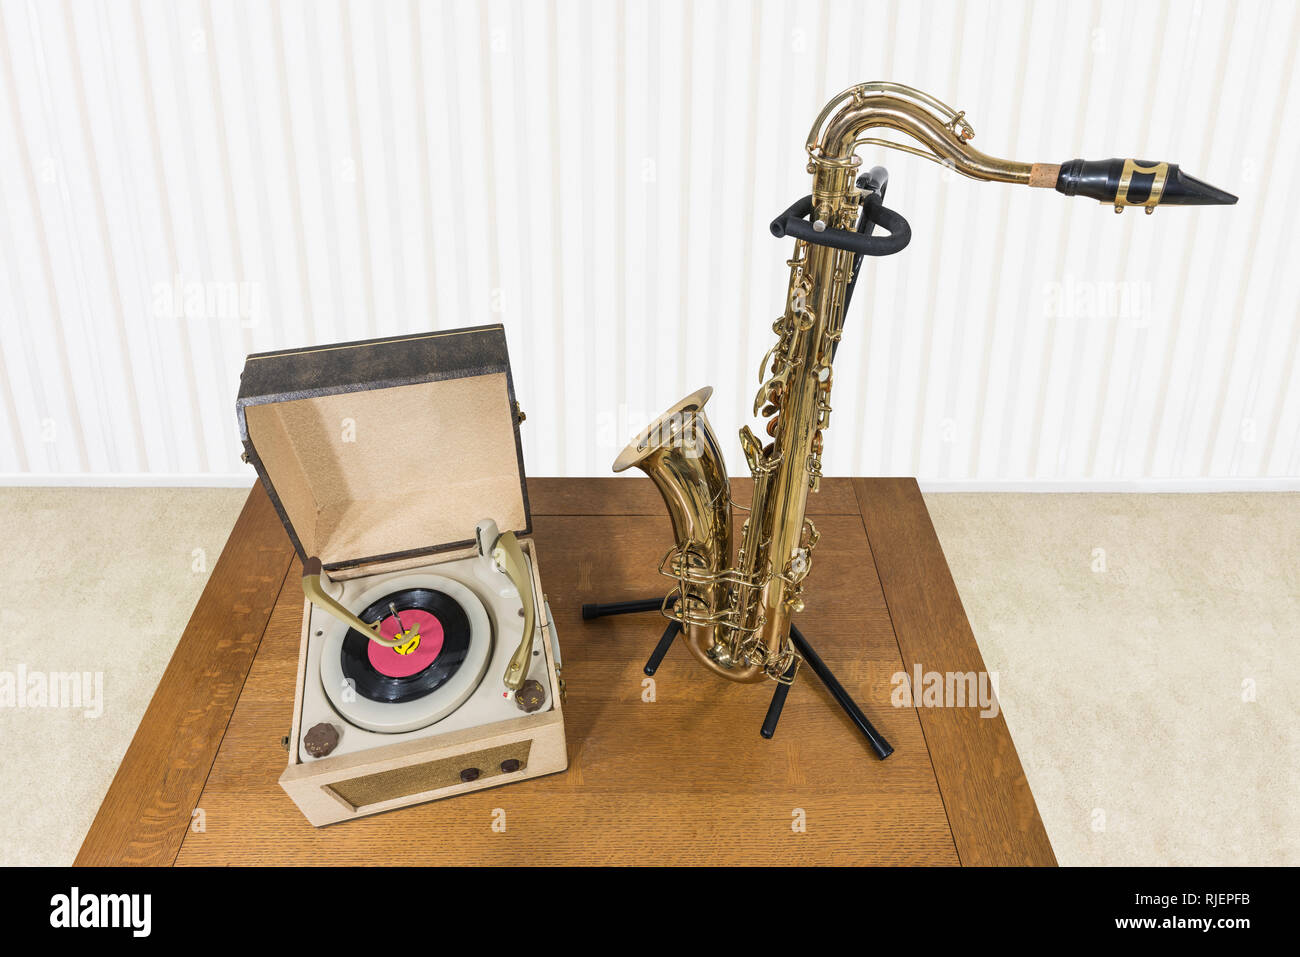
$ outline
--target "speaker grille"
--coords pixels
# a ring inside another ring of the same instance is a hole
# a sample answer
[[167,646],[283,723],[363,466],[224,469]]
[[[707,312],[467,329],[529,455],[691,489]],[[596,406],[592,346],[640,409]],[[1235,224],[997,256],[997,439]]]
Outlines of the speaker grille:
[[[358,809],[398,798],[441,789],[465,783],[462,772],[472,768],[478,771],[477,781],[525,770],[532,743],[530,739],[480,751],[398,768],[334,783],[325,788],[353,808]],[[516,760],[519,766],[512,772],[502,771],[502,763]]]

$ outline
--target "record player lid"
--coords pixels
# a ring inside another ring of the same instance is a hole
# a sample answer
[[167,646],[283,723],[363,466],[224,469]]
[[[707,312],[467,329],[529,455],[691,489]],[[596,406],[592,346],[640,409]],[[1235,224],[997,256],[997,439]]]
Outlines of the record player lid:
[[475,523],[491,517],[502,530],[531,533],[519,424],[503,326],[493,325],[249,355],[244,368],[236,407],[246,460],[255,467],[301,559],[314,554],[330,570],[435,553],[472,544]]

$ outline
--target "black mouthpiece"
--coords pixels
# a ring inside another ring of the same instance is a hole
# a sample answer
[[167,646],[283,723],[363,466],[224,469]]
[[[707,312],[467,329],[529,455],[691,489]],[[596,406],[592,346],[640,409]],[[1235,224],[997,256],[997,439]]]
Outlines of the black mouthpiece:
[[1099,161],[1072,160],[1061,165],[1055,188],[1067,196],[1080,195],[1095,199],[1104,204],[1112,204],[1119,210],[1126,206],[1143,206],[1150,212],[1156,205],[1231,205],[1237,203],[1237,197],[1182,172],[1177,164],[1142,160],[1113,158]]

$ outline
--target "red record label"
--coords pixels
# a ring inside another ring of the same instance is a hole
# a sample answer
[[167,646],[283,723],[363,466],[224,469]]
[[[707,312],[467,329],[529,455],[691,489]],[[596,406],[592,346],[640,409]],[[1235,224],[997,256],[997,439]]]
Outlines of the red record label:
[[[408,650],[410,643],[400,646],[401,650],[385,647],[373,641],[368,642],[367,654],[370,664],[380,673],[391,678],[401,678],[416,674],[434,662],[443,646],[444,634],[442,624],[432,613],[419,609],[401,610],[401,623],[408,631],[418,625],[418,644],[412,649]],[[381,622],[380,636],[391,641],[401,630],[397,618],[390,615]]]

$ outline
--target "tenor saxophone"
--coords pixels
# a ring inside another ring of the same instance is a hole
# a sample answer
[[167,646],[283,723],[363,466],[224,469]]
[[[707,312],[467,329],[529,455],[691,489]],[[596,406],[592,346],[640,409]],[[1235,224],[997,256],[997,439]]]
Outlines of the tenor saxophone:
[[[658,487],[668,511],[675,541],[658,568],[674,584],[662,604],[662,614],[680,625],[691,654],[716,674],[737,682],[793,681],[801,658],[791,638],[791,616],[804,609],[803,591],[820,533],[806,514],[809,494],[817,491],[822,473],[823,436],[830,422],[833,360],[863,257],[893,254],[908,244],[911,229],[902,217],[881,205],[888,175],[879,167],[860,176],[859,146],[876,145],[898,149],[932,160],[972,179],[1023,185],[1090,197],[1118,211],[1140,205],[1149,215],[1157,205],[1227,205],[1237,198],[1182,172],[1176,164],[1132,159],[1074,160],[1062,164],[1014,162],[987,155],[968,145],[975,133],[965,115],[921,91],[893,82],[868,82],[849,88],[830,101],[816,119],[805,144],[813,192],[783,212],[771,226],[774,236],[795,238],[784,310],[771,327],[778,338],[761,363],[752,414],[765,418],[766,443],[745,425],[739,438],[753,481],[752,498],[733,553],[733,501],[723,455],[704,410],[713,390],[705,387],[677,403],[643,430],[617,457],[612,471],[641,468]],[[902,134],[919,145],[866,134],[878,129]],[[888,235],[872,235],[879,225]]]

